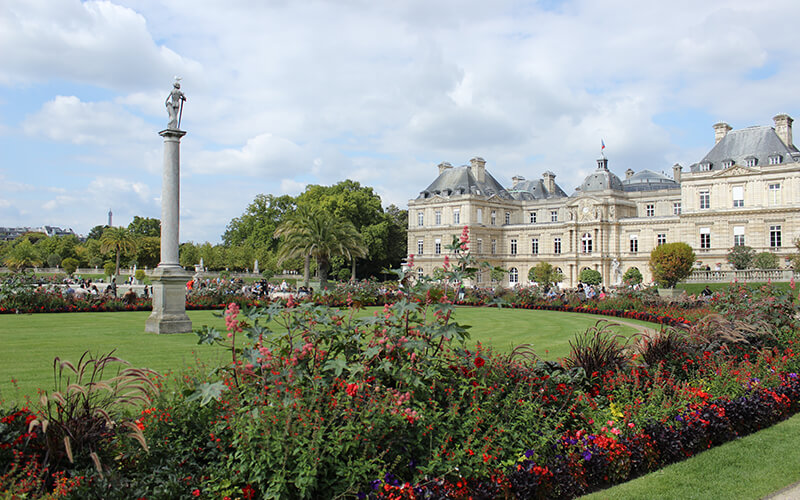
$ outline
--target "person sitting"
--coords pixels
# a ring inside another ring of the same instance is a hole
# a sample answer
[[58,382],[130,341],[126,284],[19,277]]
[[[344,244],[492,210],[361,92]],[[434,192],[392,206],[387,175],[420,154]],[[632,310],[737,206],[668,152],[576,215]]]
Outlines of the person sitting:
[[129,288],[127,292],[123,295],[123,300],[125,304],[131,305],[135,303],[137,297],[136,293],[131,289],[133,288]]
[[713,295],[713,293],[709,286],[707,284],[706,286],[702,292],[701,291],[703,298],[708,299]]

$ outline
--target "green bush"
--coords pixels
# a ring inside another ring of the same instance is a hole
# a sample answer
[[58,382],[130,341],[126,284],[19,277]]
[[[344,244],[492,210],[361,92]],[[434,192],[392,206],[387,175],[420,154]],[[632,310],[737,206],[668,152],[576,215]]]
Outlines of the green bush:
[[528,276],[529,280],[538,283],[541,287],[552,286],[556,283],[563,281],[563,275],[548,262],[541,262],[529,270]]
[[738,245],[740,246],[735,246],[727,253],[727,260],[733,268],[738,270],[747,269],[751,266],[756,254],[755,250],[748,246],[744,245]]
[[57,267],[61,264],[62,260],[61,256],[56,253],[52,253],[47,256],[47,263],[49,267],[53,268]]
[[753,267],[760,269],[779,269],[779,261],[777,255],[771,252],[766,251],[756,254],[753,260]]
[[696,259],[695,255],[692,249],[688,244],[680,242],[659,245],[651,252],[649,264],[654,280],[659,286],[667,288],[672,288],[691,273],[693,265]]
[[602,281],[602,276],[600,272],[596,270],[590,269],[585,269],[580,272],[579,277],[579,282],[589,285],[599,285]]
[[109,261],[104,263],[103,266],[104,271],[105,275],[110,277],[114,276],[114,274],[116,270],[116,266],[114,262]]
[[145,271],[141,269],[137,269],[134,275],[135,279],[141,282],[142,281],[144,280],[146,275]]
[[631,267],[624,273],[623,278],[623,283],[629,286],[641,284],[643,280],[643,276],[640,271],[637,267]]
[[79,264],[76,258],[68,257],[61,262],[62,266],[64,270],[68,275],[72,275],[77,269]]

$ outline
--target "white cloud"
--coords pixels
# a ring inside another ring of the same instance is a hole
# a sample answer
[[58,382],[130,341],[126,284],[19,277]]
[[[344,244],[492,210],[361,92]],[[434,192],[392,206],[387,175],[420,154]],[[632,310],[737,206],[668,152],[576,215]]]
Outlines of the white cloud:
[[289,140],[281,137],[276,137],[269,133],[264,133],[251,138],[239,149],[226,149],[219,151],[200,151],[186,163],[186,167],[195,174],[221,174],[233,176],[251,176],[283,174],[287,172],[291,172],[296,175],[309,171],[313,162],[301,147]]

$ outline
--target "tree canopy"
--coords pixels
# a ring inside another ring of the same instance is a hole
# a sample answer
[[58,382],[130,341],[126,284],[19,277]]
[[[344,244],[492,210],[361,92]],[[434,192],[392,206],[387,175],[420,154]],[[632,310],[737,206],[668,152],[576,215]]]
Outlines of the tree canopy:
[[696,259],[694,252],[688,244],[680,242],[669,243],[658,246],[651,252],[649,264],[651,269],[654,281],[660,286],[667,288],[672,288],[691,273],[693,265]]
[[133,220],[128,226],[128,231],[135,237],[160,237],[161,225],[159,219],[144,217],[134,216]]

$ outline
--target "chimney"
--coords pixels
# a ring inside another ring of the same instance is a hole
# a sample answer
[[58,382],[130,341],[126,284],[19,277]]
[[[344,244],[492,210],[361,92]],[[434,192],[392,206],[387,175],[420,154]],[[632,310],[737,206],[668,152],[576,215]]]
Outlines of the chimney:
[[627,169],[625,173],[626,175],[626,180],[631,178],[634,174],[635,173],[631,168]]
[[782,141],[788,148],[792,148],[793,144],[792,133],[792,124],[793,120],[788,114],[778,114],[773,118],[775,125],[775,132]]
[[604,157],[597,160],[598,169],[607,170],[608,170],[608,165],[607,167],[608,159]]
[[677,163],[672,166],[673,172],[673,180],[676,182],[680,183],[681,181],[682,166],[678,163]]
[[719,122],[713,126],[715,133],[715,144],[719,143],[727,134],[732,128],[727,123],[723,122]]
[[512,178],[512,188],[515,188],[518,184],[520,182],[525,181],[525,179],[523,176],[517,175],[513,177]]
[[548,195],[554,194],[555,189],[555,180],[556,174],[550,171],[547,171],[542,174],[544,186],[546,190]]
[[477,181],[481,183],[485,182],[485,165],[486,161],[480,157],[475,157],[470,160],[470,171]]
[[450,163],[446,162],[443,162],[438,165],[439,173],[440,176],[445,170],[452,168],[452,166]]

